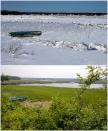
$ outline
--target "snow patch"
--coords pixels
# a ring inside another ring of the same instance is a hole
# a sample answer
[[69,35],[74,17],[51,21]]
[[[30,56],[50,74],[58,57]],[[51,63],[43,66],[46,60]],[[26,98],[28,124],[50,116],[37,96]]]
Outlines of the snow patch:
[[55,48],[67,48],[75,50],[83,51],[88,50],[89,51],[90,50],[94,50],[101,51],[105,53],[107,52],[107,47],[104,45],[92,43],[88,44],[90,43],[83,43],[85,42],[79,43],[73,43],[65,41],[59,41],[55,42],[57,41],[53,42],[55,41],[51,42],[51,41],[48,43],[44,45],[49,46]]

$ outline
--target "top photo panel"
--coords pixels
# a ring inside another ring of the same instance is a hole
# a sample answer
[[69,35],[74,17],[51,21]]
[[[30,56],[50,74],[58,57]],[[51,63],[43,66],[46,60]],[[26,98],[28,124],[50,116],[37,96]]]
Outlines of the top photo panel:
[[107,65],[107,1],[1,1],[1,64],[4,65],[89,65]]

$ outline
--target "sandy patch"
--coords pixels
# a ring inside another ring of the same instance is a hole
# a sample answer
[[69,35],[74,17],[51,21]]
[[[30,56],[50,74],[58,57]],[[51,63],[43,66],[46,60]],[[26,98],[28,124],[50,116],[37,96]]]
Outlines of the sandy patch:
[[25,102],[21,102],[21,105],[25,107],[29,107],[36,108],[34,107],[45,108],[49,108],[49,106],[50,106],[52,102],[50,101],[39,101],[35,102],[31,101],[23,101]]

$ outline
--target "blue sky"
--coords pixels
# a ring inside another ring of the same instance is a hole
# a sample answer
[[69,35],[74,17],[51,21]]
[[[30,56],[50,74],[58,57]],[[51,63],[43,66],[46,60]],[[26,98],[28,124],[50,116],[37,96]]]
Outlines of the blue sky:
[[107,2],[105,1],[2,1],[1,4],[1,9],[3,10],[7,10],[24,11],[34,11],[51,12],[107,12]]

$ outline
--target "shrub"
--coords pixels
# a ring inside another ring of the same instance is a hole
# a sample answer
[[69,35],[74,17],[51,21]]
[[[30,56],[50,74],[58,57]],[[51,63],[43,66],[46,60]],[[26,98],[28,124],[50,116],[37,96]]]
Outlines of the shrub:
[[78,100],[74,99],[70,99],[66,98],[61,99],[56,97],[57,98],[53,98],[51,106],[47,109],[43,108],[26,108],[22,106],[18,103],[6,102],[2,103],[2,129],[9,130],[53,130],[97,130],[95,129],[102,130],[106,130],[107,124],[107,120],[106,101],[104,101],[100,100],[95,106],[91,104],[83,104],[80,109],[80,106]]

